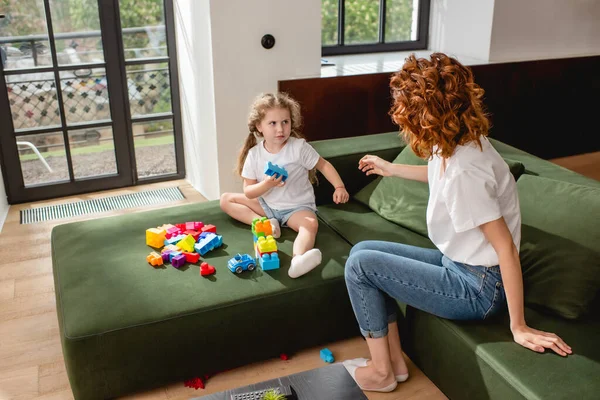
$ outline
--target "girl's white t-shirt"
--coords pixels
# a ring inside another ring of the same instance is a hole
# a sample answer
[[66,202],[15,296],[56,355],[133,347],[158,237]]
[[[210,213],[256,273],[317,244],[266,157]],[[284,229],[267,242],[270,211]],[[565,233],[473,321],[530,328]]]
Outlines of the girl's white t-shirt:
[[428,178],[430,193],[427,210],[427,222],[429,237],[441,252],[454,261],[471,265],[494,266],[499,264],[497,254],[478,226],[503,217],[511,234],[515,246],[519,250],[521,235],[521,219],[518,195],[515,181],[506,163],[493,147],[487,138],[481,137],[482,150],[474,143],[458,146],[452,156],[447,159],[445,172],[443,168],[443,159],[435,154],[428,164]]
[[270,208],[284,210],[305,206],[316,210],[314,190],[309,180],[308,172],[315,167],[320,157],[316,150],[303,139],[289,137],[284,146],[277,154],[270,153],[265,149],[263,140],[249,150],[242,171],[243,178],[256,180],[260,182],[264,180],[264,171],[268,161],[286,169],[289,174],[283,187],[274,187],[261,196]]

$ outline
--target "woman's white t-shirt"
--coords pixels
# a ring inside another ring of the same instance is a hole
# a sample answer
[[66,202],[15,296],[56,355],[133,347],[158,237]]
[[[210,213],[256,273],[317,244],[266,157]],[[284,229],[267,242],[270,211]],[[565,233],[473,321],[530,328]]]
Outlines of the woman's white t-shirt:
[[308,171],[315,167],[320,157],[316,150],[303,139],[289,137],[284,146],[277,154],[270,153],[265,149],[263,140],[249,150],[241,174],[243,178],[256,180],[260,183],[264,178],[264,171],[268,161],[287,170],[288,176],[284,186],[273,188],[261,196],[270,208],[284,210],[305,206],[316,210],[314,190],[309,180]]
[[449,258],[455,261],[471,265],[494,266],[499,264],[497,254],[478,226],[503,217],[511,234],[515,246],[519,250],[521,235],[521,219],[518,195],[515,181],[506,163],[486,138],[481,138],[482,151],[475,143],[458,146],[452,156],[447,159],[445,172],[443,168],[443,159],[435,154],[428,164],[428,178],[430,193],[427,210],[427,222],[429,237],[439,250]]

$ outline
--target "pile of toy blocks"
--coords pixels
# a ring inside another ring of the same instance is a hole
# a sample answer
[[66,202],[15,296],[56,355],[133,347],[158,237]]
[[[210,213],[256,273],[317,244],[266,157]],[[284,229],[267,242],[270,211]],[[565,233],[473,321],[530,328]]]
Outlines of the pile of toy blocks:
[[[154,251],[149,254],[146,259],[151,265],[156,267],[168,262],[175,268],[179,268],[187,262],[195,264],[200,260],[200,256],[203,256],[210,251],[222,246],[223,242],[222,236],[216,234],[216,226],[208,224],[206,225],[201,222],[188,222],[174,225],[170,224],[166,224],[156,228],[150,228],[146,230],[146,244],[158,250],[161,249],[161,255]],[[202,262],[200,271],[202,275],[207,275],[215,272],[214,267]]]
[[255,218],[252,223],[252,230],[254,242],[255,256],[257,262],[263,270],[269,270],[278,269],[280,266],[277,244],[272,235],[272,228],[269,219],[265,217],[260,218]]

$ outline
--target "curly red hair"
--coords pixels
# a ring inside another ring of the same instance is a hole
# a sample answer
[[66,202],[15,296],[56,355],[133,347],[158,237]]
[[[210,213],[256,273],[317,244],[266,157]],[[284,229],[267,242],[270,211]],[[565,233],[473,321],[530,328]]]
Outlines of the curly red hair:
[[400,127],[402,136],[415,153],[421,158],[428,159],[434,154],[434,146],[438,146],[435,153],[446,158],[452,155],[456,146],[476,142],[481,149],[480,136],[487,136],[490,124],[482,102],[484,90],[474,82],[472,71],[453,58],[441,53],[433,53],[430,60],[423,58],[417,59],[414,54],[407,58],[401,70],[395,73],[391,79],[390,84],[394,103],[389,113],[396,124]]

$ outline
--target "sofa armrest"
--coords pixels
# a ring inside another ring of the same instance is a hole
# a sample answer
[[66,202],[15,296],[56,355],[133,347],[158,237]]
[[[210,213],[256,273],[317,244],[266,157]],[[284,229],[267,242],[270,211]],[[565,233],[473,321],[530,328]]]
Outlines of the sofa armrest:
[[[406,145],[396,132],[385,133],[345,138],[314,141],[310,142],[317,152],[334,166],[342,178],[348,192],[352,196],[375,178],[375,176],[367,176],[358,169],[358,161],[366,154],[373,154],[389,161],[393,160]],[[318,173],[318,183],[314,187],[317,205],[332,203],[333,187],[322,174]]]

